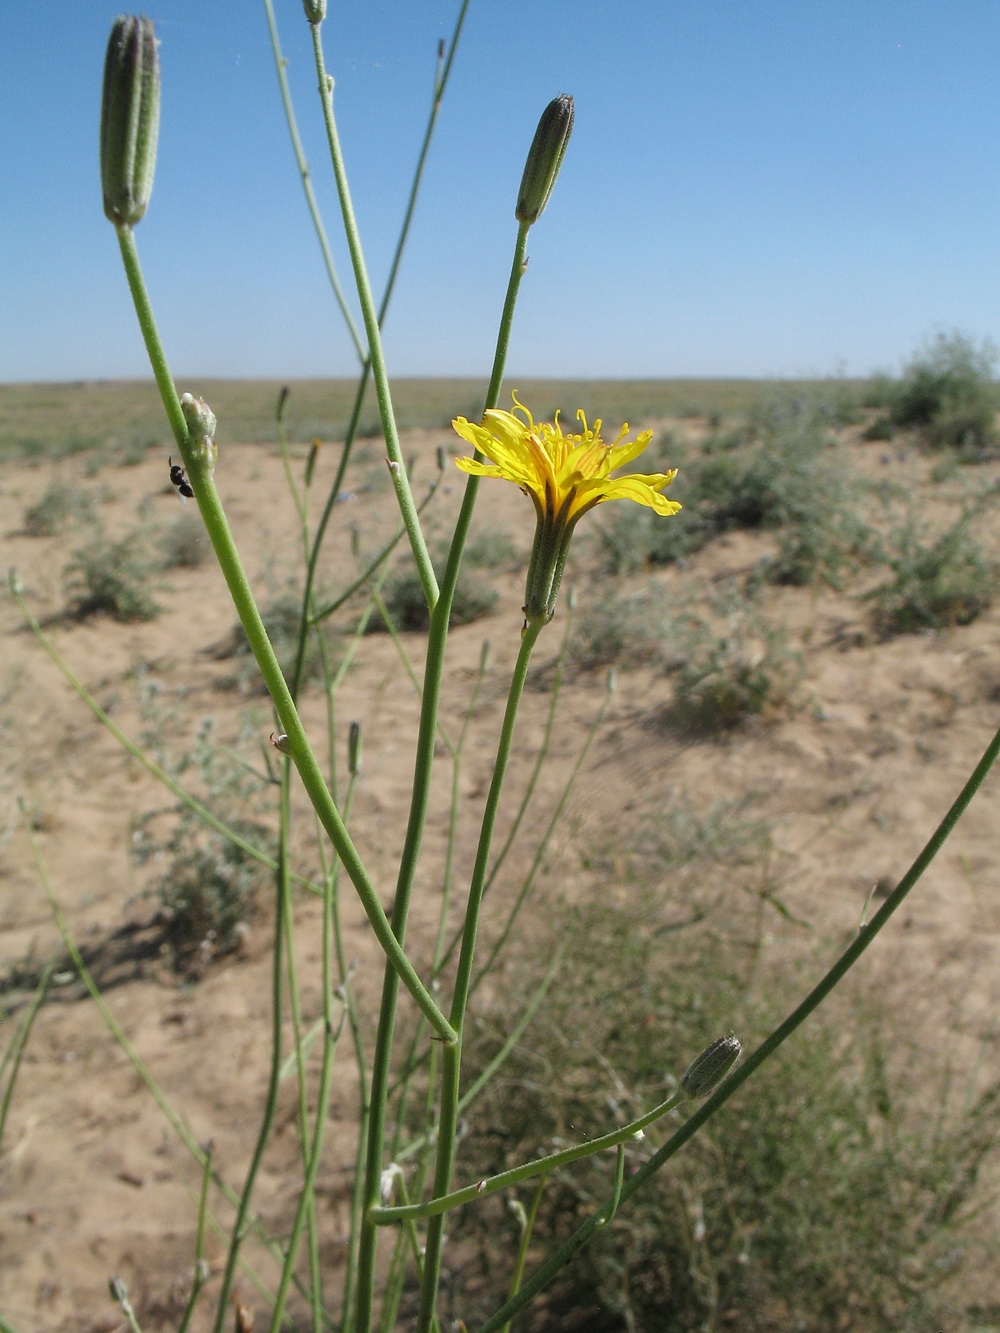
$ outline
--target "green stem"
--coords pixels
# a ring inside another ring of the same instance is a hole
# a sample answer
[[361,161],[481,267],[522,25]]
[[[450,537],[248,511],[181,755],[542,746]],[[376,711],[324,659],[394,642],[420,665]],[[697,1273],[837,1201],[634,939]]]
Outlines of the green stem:
[[[378,324],[381,329],[390,303],[413,217],[425,166],[441,102],[449,77],[468,6],[469,0],[463,0],[452,36],[444,66],[436,71],[432,104],[413,178],[404,215],[378,313]],[[365,356],[336,474],[321,515],[307,564],[303,603],[303,620],[310,615],[312,595],[320,552],[331,515],[342,487],[353,444],[360,421],[364,398],[371,370],[371,358]],[[297,697],[304,651],[304,628],[300,633],[300,642],[293,680],[293,695]]]
[[[447,1194],[454,1165],[460,1097],[461,1039],[470,989],[479,918],[483,899],[493,834],[518,712],[533,647],[546,622],[541,616],[526,623],[510,685],[490,787],[485,804],[476,858],[471,880],[450,1015],[451,1024],[458,1035],[457,1042],[443,1051],[441,1101],[433,1191],[436,1198]],[[421,1298],[415,1333],[428,1333],[434,1317],[440,1271],[443,1230],[441,1215],[431,1217],[427,1232]]]
[[[438,598],[431,612],[418,742],[410,812],[393,917],[405,931],[410,891],[400,892],[400,885],[412,884],[428,798],[447,631],[464,547],[476,500],[479,478],[469,475]],[[371,1323],[374,1295],[377,1231],[367,1218],[368,1209],[378,1205],[398,980],[386,968],[372,1071],[371,1101],[363,1217],[359,1247],[357,1326],[359,1333],[367,1333]],[[504,303],[486,406],[493,406],[499,397],[518,289],[524,273],[528,227],[522,224],[519,229]]]
[[[495,1074],[499,1070],[516,1048],[522,1035],[533,1019],[554,981],[562,962],[563,952],[561,948],[557,952],[549,969],[518,1021],[508,1035],[500,1049],[481,1071],[461,1096],[458,1109],[462,1114],[468,1107],[489,1084]],[[394,1153],[394,1159],[398,1164],[422,1151],[428,1139],[428,1135],[421,1135]],[[433,1053],[439,1049],[435,1043]]]
[[382,422],[392,481],[428,606],[433,607],[438,597],[438,585],[412,496],[399,441],[381,338],[379,319],[369,281],[350,195],[333,108],[333,81],[326,71],[318,24],[310,26],[326,131],[342,214],[344,228],[350,254],[369,347],[369,356]]
[[[283,943],[286,926],[286,898],[289,888],[287,876],[280,869],[287,856],[287,846],[283,845],[279,851],[279,870],[275,878],[275,935],[273,946],[271,981],[272,1024],[270,1069],[260,1127],[230,1236],[227,1258],[217,1303],[214,1333],[221,1333],[229,1312],[229,1299],[240,1249],[243,1241],[252,1192],[274,1121],[280,1084],[282,1037],[282,983]],[[287,840],[287,824],[283,820],[281,833],[282,844]]]
[[271,0],[263,0],[283,105],[299,173],[301,178],[309,212],[316,232],[329,282],[345,322],[359,361],[365,362],[365,351],[361,337],[348,306],[336,269],[312,185],[311,174],[298,131],[286,73],[287,62],[282,54]]
[[[856,937],[800,1005],[742,1062],[669,1140],[621,1187],[617,1203],[625,1203],[716,1113],[769,1056],[800,1027],[863,954],[922,877],[977,792],[1000,754],[1000,730],[996,732],[962,791],[897,886],[871,920],[860,928]],[[541,1291],[564,1265],[587,1244],[606,1216],[613,1199],[606,1203],[554,1252],[519,1292],[479,1328],[476,1333],[494,1333]]]
[[295,763],[314,809],[355,887],[384,953],[438,1035],[446,1042],[454,1041],[456,1036],[414,970],[392,930],[366,870],[327,787],[261,619],[226,518],[209,466],[191,443],[156,328],[131,231],[118,230],[124,262],[139,321],[157,383],[205,524],[236,610],[267,687],[287,741],[287,751]]
[[22,1060],[35,1019],[47,995],[55,963],[53,958],[43,969],[30,1003],[16,1030],[12,1041],[0,1063],[0,1078],[9,1062],[11,1066],[5,1091],[0,1106],[0,1146],[2,1146],[4,1132]]
[[686,1100],[688,1095],[680,1090],[645,1114],[624,1126],[581,1144],[521,1165],[421,1204],[373,1209],[372,1218],[379,1225],[387,1225],[406,1220],[424,1217],[436,1217],[452,1209],[526,1180],[550,1173],[554,1170],[624,1143]]
[[[525,1218],[509,1291],[512,1298],[519,1290],[523,1276],[524,1268],[541,1200],[549,1177],[545,1176],[538,1183],[534,1191],[530,1209]],[[619,1145],[620,1162],[624,1160],[624,1149]],[[503,1333],[509,1333],[509,1324],[504,1327]]]
[[204,1258],[204,1243],[206,1224],[208,1213],[208,1191],[212,1176],[211,1159],[213,1146],[209,1144],[206,1149],[198,1207],[196,1235],[194,1273],[190,1295],[178,1328],[178,1333],[186,1333],[195,1309],[201,1291],[209,1275],[209,1267]]

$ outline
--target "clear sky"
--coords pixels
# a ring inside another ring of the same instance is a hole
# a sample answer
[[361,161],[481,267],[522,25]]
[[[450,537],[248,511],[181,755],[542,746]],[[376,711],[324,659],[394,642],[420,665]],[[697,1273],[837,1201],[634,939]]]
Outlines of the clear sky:
[[[515,376],[819,375],[893,369],[939,328],[1000,339],[1000,3],[980,0],[471,0],[386,338],[390,369],[400,375],[487,373],[515,234],[513,207],[525,152],[543,105],[563,91],[576,97],[576,127],[549,210],[533,230],[508,367]],[[325,282],[282,116],[262,3],[257,0],[152,0],[164,75],[160,152],[151,206],[136,236],[174,374],[286,377],[353,374],[356,362]],[[0,239],[0,381],[148,375],[112,229],[101,213],[96,134],[104,47],[117,8],[99,0],[0,0]],[[347,164],[374,285],[383,281],[428,108],[438,39],[450,35],[459,0],[331,0],[324,36]],[[332,234],[337,217],[300,0],[274,0],[306,150]],[[345,284],[351,277],[339,235],[334,246]]]

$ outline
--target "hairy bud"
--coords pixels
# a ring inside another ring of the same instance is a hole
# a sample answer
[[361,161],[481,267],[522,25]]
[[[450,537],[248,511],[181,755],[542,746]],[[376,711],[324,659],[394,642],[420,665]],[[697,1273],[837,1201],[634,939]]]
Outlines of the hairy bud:
[[532,224],[538,219],[547,204],[559,172],[574,123],[574,102],[571,96],[563,94],[554,99],[542,113],[527,157],[514,214],[518,222]]
[[737,1061],[742,1051],[742,1044],[735,1035],[730,1034],[711,1043],[689,1066],[681,1081],[684,1092],[690,1097],[697,1098],[704,1097],[714,1090]]
[[154,176],[159,122],[160,76],[156,37],[151,19],[122,15],[114,22],[107,49],[104,76],[101,122],[101,174],[105,215],[118,227],[131,227],[141,219],[149,202]]

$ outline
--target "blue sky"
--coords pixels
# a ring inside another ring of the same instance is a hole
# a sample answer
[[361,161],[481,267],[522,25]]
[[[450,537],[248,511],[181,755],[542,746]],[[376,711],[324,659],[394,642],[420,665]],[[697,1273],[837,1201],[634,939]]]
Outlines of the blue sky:
[[[537,0],[472,0],[385,339],[391,370],[399,374],[487,374],[515,233],[513,207],[525,152],[541,109],[558,92],[575,95],[577,122],[556,193],[533,233],[508,365],[512,374],[567,376],[820,375],[898,368],[924,337],[952,328],[1000,341],[1000,5],[990,0]],[[356,362],[325,283],[283,120],[260,0],[152,0],[164,74],[160,150],[152,202],[136,238],[175,375],[351,375]],[[100,210],[97,128],[104,47],[116,7],[90,0],[40,8],[35,0],[0,0],[0,37],[6,57],[0,89],[0,381],[128,377],[148,374],[111,227]],[[459,0],[332,0],[324,34],[344,149],[374,285],[385,273],[428,107],[437,40],[450,34]],[[304,141],[331,233],[337,217],[300,0],[274,0]],[[351,277],[339,236],[334,244],[345,284]]]

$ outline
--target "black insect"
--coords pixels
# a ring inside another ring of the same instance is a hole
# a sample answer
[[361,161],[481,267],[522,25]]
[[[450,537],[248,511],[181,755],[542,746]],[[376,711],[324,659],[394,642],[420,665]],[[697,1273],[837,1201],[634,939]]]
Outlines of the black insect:
[[170,457],[170,479],[182,499],[192,498],[194,494],[186,475],[184,468],[180,465],[174,465]]

